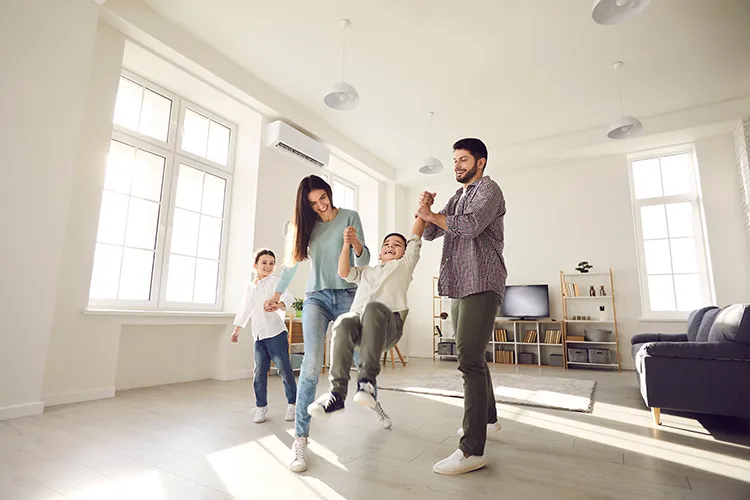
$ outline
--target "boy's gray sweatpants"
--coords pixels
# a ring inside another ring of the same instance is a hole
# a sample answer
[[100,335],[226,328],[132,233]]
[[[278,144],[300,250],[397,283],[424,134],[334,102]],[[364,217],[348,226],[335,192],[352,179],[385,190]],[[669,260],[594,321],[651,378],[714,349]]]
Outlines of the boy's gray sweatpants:
[[378,302],[369,302],[361,313],[350,312],[339,316],[333,325],[331,364],[329,379],[331,384],[331,390],[339,394],[342,398],[346,398],[355,347],[360,346],[360,363],[358,380],[366,380],[375,383],[376,378],[380,371],[380,358],[383,353],[397,344],[403,333],[403,320],[399,314],[390,310],[387,306]]

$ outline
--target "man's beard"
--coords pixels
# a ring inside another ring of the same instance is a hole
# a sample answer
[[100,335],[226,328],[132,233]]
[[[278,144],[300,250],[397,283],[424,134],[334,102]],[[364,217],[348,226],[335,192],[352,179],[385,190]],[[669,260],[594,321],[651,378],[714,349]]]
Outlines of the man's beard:
[[471,179],[473,179],[476,174],[478,170],[478,167],[475,163],[475,166],[471,169],[465,172],[463,176],[459,177],[457,174],[456,179],[457,181],[464,184],[468,183]]

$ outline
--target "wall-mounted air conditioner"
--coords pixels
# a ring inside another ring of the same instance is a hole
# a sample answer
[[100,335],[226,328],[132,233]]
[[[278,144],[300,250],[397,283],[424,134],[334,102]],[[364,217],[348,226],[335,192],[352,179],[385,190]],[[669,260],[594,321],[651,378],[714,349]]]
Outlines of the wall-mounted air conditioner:
[[323,167],[327,165],[329,160],[330,152],[326,146],[311,138],[282,121],[278,120],[273,122],[268,125],[266,133],[266,146],[290,154],[308,164],[313,164],[319,167]]

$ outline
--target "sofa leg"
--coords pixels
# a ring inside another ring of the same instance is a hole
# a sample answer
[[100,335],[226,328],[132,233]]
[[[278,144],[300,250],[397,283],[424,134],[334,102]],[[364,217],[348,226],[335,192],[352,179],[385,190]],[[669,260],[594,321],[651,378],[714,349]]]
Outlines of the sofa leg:
[[661,424],[660,417],[660,408],[651,408],[653,418],[654,422],[655,425],[659,425]]

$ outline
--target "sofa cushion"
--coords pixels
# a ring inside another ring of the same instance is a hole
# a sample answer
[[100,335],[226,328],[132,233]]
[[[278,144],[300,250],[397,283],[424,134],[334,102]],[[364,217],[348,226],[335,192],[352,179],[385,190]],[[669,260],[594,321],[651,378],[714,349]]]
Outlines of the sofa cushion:
[[703,321],[704,317],[707,312],[715,309],[718,310],[719,308],[715,306],[709,306],[694,311],[689,315],[687,325],[687,332],[688,340],[692,342],[696,340],[698,335],[699,329]]
[[705,342],[709,340],[709,334],[712,327],[715,321],[716,317],[721,310],[720,308],[715,307],[706,311],[703,316],[702,320],[699,327],[695,341],[698,342]]
[[750,305],[746,304],[735,304],[724,308],[719,311],[712,325],[707,339],[712,342],[731,341],[740,343],[750,345]]

